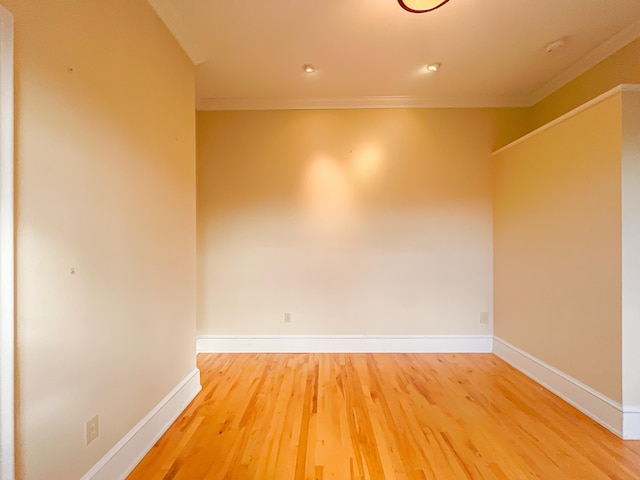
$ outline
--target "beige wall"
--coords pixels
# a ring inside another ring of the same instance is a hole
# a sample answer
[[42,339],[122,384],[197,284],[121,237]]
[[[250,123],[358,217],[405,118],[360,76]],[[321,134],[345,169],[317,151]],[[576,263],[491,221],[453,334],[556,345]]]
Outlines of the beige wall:
[[[490,158],[497,112],[486,110],[367,110],[248,112],[198,112],[198,180],[199,334],[491,334],[491,326],[479,324],[480,312],[492,310],[492,266]],[[292,324],[284,324],[284,312],[292,313]]]
[[622,400],[621,353],[621,99],[619,94],[496,155],[494,181],[494,334],[618,401]]
[[[17,314],[19,478],[34,480],[77,480],[194,368],[195,304],[195,133],[193,67],[145,0],[44,0],[34,1],[1,0],[15,16],[16,78],[17,256]],[[100,437],[88,447],[84,443],[84,423],[95,414],[100,415]]]
[[531,108],[525,107],[521,108],[502,108],[493,110],[494,114],[493,145],[493,150],[497,150],[502,147],[523,136],[533,130],[531,115]]
[[608,57],[597,65],[548,96],[531,108],[530,117],[530,124],[531,130],[541,126],[615,87],[623,83],[632,84],[640,84],[640,38]]

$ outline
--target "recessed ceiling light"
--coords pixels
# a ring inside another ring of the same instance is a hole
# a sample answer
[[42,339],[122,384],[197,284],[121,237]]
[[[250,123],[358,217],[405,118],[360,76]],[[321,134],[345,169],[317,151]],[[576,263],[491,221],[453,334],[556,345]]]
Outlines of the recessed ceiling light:
[[431,72],[437,72],[440,68],[442,64],[439,62],[437,63],[435,63],[427,65],[427,70]]
[[309,64],[305,64],[304,66],[303,64],[303,69],[305,73],[312,73],[315,71],[315,67],[313,65]]

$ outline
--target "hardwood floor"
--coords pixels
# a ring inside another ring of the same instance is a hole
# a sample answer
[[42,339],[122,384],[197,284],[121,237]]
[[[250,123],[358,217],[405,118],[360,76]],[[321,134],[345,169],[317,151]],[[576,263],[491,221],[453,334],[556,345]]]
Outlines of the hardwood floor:
[[553,480],[640,479],[640,442],[624,442],[493,355],[357,354],[200,354],[197,362],[202,373],[203,391],[135,469],[128,480],[273,479],[279,480],[326,479],[491,479],[508,480],[531,479]]

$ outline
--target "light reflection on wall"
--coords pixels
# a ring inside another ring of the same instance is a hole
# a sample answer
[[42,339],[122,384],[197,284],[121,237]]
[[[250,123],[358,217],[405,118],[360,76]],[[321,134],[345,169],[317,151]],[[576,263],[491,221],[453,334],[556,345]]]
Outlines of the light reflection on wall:
[[350,230],[355,214],[355,203],[354,192],[348,174],[343,165],[328,155],[317,155],[311,159],[303,174],[302,185],[302,193],[306,216],[310,226],[315,232],[328,234],[344,232]]
[[318,154],[311,158],[303,172],[302,185],[302,194],[307,222],[314,233],[321,233],[327,235],[347,234],[354,229],[357,218],[358,196],[357,187],[362,186],[371,187],[379,177],[382,167],[382,153],[380,148],[373,144],[368,143],[354,150],[347,162],[342,162],[332,156],[324,154]]
[[350,167],[356,181],[369,186],[375,183],[379,178],[383,166],[382,161],[382,152],[379,146],[372,144],[365,144],[354,152],[353,156],[350,160]]

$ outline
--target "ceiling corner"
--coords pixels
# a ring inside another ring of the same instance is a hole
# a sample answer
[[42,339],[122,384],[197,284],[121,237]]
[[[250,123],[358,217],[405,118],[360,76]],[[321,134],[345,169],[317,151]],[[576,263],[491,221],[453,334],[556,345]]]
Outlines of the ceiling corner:
[[608,57],[640,37],[640,19],[614,35],[602,43],[548,81],[537,88],[528,95],[528,102],[529,106],[533,106],[568,83],[595,66]]
[[186,27],[186,23],[177,12],[171,0],[146,0],[165,24],[176,40],[187,54],[194,65],[199,65],[207,60],[206,52],[200,40],[194,32]]

